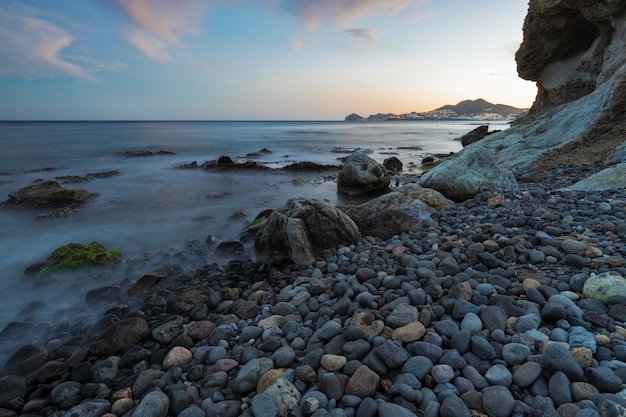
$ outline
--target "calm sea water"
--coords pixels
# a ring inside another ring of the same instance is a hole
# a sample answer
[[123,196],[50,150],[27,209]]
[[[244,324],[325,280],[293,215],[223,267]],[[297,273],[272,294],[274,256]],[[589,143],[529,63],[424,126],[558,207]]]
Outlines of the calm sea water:
[[[219,173],[196,169],[176,169],[179,165],[196,161],[200,163],[226,155],[243,162],[246,155],[267,148],[272,153],[265,153],[256,161],[276,168],[299,160],[338,165],[338,158],[347,155],[337,150],[367,149],[378,162],[394,154],[408,167],[410,162],[420,163],[423,157],[437,153],[457,152],[461,146],[457,138],[477,126],[469,122],[418,122],[351,123],[341,122],[0,122],[0,202],[11,192],[40,180],[51,180],[58,176],[75,175],[117,170],[119,175],[80,183],[62,184],[68,188],[81,188],[100,195],[88,207],[75,211],[72,216],[51,221],[41,221],[36,218],[43,210],[0,208],[0,278],[3,288],[0,306],[0,330],[13,319],[16,312],[33,300],[44,301],[53,309],[72,305],[83,299],[85,290],[112,283],[76,281],[38,287],[23,276],[24,267],[44,259],[57,247],[72,242],[87,244],[97,240],[109,248],[120,250],[126,259],[154,252],[180,249],[191,240],[203,240],[210,234],[221,240],[237,240],[244,225],[263,209],[280,207],[289,198],[301,196],[345,203],[337,193],[334,181],[318,174],[265,172]],[[120,157],[115,153],[140,150],[155,151],[164,150],[175,154],[130,158]],[[234,211],[244,211],[248,216],[238,219],[231,218]],[[491,129],[504,129],[506,125],[500,124]]]

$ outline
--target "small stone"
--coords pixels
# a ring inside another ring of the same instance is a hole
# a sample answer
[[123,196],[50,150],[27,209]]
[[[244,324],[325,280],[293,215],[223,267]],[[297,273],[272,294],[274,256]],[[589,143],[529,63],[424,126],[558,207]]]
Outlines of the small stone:
[[430,371],[433,378],[437,383],[446,383],[452,380],[455,375],[454,370],[451,366],[444,364],[440,364],[432,367],[431,371]]
[[585,382],[574,382],[570,384],[570,389],[572,396],[573,401],[577,402],[589,399],[594,395],[599,393],[598,389],[589,383]]
[[582,381],[584,373],[582,369],[569,350],[559,343],[551,343],[546,346],[541,355],[541,361],[545,369],[552,371],[561,371],[565,373],[571,381]]
[[281,315],[273,315],[271,316],[260,320],[257,324],[257,326],[261,328],[264,332],[265,331],[273,327],[277,327],[277,328],[281,327],[284,320],[284,317]]
[[509,417],[513,412],[516,402],[509,390],[505,387],[501,386],[492,386],[483,390],[483,409],[489,416],[496,417]]
[[361,365],[350,378],[346,386],[345,394],[355,395],[361,398],[365,398],[373,395],[380,381],[380,376],[365,365]]
[[262,393],[269,396],[275,400],[279,407],[278,412],[278,416],[287,416],[292,409],[299,405],[301,394],[295,386],[285,378],[280,378]]
[[216,327],[214,323],[206,320],[197,321],[190,324],[187,329],[187,335],[193,339],[194,341],[198,341],[207,338]]
[[497,385],[501,386],[510,387],[512,380],[512,375],[510,371],[506,367],[502,365],[493,365],[485,374],[485,379],[492,385]]
[[471,412],[461,398],[455,395],[447,395],[441,404],[439,415],[442,417],[471,417]]
[[182,333],[183,329],[183,318],[180,316],[174,316],[172,319],[154,328],[151,333],[154,339],[161,343],[165,344],[169,344],[172,340]]
[[578,364],[579,364],[582,369],[587,369],[592,365],[593,361],[593,354],[591,350],[587,348],[573,348],[569,350]]
[[392,334],[391,338],[394,340],[397,340],[403,343],[410,343],[419,340],[424,336],[426,332],[426,328],[420,321],[414,321],[410,323],[395,329]]
[[155,390],[147,393],[140,401],[133,413],[133,417],[166,417],[169,409],[169,400],[168,396],[159,390]]
[[346,357],[340,355],[326,354],[321,358],[321,365],[327,370],[332,372],[340,370],[347,362]]
[[382,332],[384,328],[384,323],[380,320],[376,320],[374,315],[369,312],[360,312],[355,315],[351,320],[350,324],[360,329],[367,334],[374,336],[378,336]]
[[524,363],[527,359],[531,352],[530,348],[527,345],[519,343],[509,343],[503,346],[502,353],[502,358],[510,365],[515,365]]
[[406,408],[396,404],[387,402],[381,402],[378,406],[378,417],[417,417],[416,414]]
[[596,275],[592,274],[585,282],[583,289],[583,296],[590,298],[594,298],[604,303],[608,303],[609,299],[613,296],[626,296],[626,279],[622,276],[614,272],[607,272]]
[[167,370],[173,367],[182,365],[190,362],[193,358],[193,353],[188,349],[182,346],[175,346],[167,353],[163,361],[163,368]]
[[513,374],[513,383],[521,388],[524,388],[530,386],[541,375],[542,369],[541,365],[536,362],[527,362],[518,367]]

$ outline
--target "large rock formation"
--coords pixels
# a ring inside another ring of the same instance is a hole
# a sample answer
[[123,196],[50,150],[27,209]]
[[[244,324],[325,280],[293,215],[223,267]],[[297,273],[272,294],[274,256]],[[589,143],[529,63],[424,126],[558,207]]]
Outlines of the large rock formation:
[[488,185],[500,188],[516,188],[516,181],[512,173],[507,169],[499,167],[495,162],[495,155],[492,150],[474,146],[461,153],[457,158],[445,161],[436,168],[428,172],[420,178],[419,182],[421,186],[437,190],[447,197],[455,201],[461,202],[471,198],[478,193],[481,187]]
[[[523,28],[524,40],[516,55],[519,73],[522,78],[537,82],[538,91],[536,99],[526,118],[520,119],[514,127],[488,136],[464,149],[450,163],[436,167],[433,171],[451,170],[458,163],[462,163],[461,156],[477,147],[491,150],[499,167],[513,171],[557,164],[572,165],[594,164],[607,167],[626,162],[626,153],[622,145],[626,139],[626,56],[623,52],[626,48],[626,0],[531,0]],[[625,178],[611,188],[626,187]]]
[[524,24],[524,40],[516,55],[519,76],[537,82],[538,94],[529,115],[549,129],[548,118],[556,119],[567,115],[578,128],[563,136],[562,142],[541,156],[541,161],[556,163],[608,163],[617,148],[624,141],[626,130],[626,58],[623,52],[626,47],[626,3],[622,0],[576,0],[546,1],[532,0]]
[[359,205],[344,206],[339,208],[350,216],[358,226],[362,234],[388,239],[397,234],[407,231],[417,230],[424,224],[431,222],[430,214],[453,203],[437,191],[414,184],[410,184],[398,188],[393,191],[382,196]]
[[272,212],[258,231],[255,240],[255,252],[258,260],[265,262],[271,262],[285,260],[290,260],[297,264],[306,265],[315,261],[317,257],[322,255],[324,249],[335,248],[343,244],[353,244],[362,238],[357,226],[347,215],[328,203],[300,198],[288,200],[286,205]]

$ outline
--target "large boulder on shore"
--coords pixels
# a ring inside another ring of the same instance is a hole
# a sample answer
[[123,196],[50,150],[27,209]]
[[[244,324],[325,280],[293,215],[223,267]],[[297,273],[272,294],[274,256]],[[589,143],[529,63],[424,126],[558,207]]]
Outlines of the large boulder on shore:
[[362,238],[359,229],[350,217],[332,205],[318,200],[312,200],[301,198],[289,199],[285,206],[273,211],[257,233],[255,240],[255,253],[259,261],[271,263],[276,261],[289,260],[297,264],[304,265],[312,263],[322,254],[325,249],[334,248],[343,244],[353,244]]
[[462,202],[475,196],[483,186],[495,186],[501,188],[515,188],[517,184],[513,174],[509,170],[499,167],[495,160],[494,151],[474,146],[470,146],[453,158],[445,161],[422,176],[419,181],[419,185],[437,190],[446,197],[457,202]]
[[357,151],[346,158],[344,166],[337,178],[337,183],[338,191],[352,196],[374,194],[384,190],[390,185],[390,178],[386,168],[371,158],[364,151]]
[[424,224],[430,222],[430,214],[454,203],[437,191],[414,184],[409,184],[398,188],[391,192],[362,204],[340,207],[357,225],[363,235],[368,235],[386,239],[406,231],[418,230]]

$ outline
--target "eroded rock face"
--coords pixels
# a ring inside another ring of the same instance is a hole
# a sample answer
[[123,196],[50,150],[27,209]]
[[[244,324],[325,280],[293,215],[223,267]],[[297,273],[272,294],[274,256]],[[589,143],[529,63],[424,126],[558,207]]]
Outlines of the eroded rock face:
[[289,200],[286,205],[274,211],[267,219],[262,227],[257,233],[255,240],[255,250],[258,260],[265,262],[271,262],[285,260],[290,260],[298,264],[305,265],[315,261],[316,257],[321,255],[324,249],[335,248],[343,244],[351,244],[361,239],[361,235],[357,226],[347,215],[330,204],[315,200],[298,198]]
[[337,177],[337,183],[338,191],[350,195],[362,195],[373,194],[386,189],[390,183],[390,178],[385,167],[371,158],[365,153],[361,151],[357,151],[352,154],[346,159],[344,167]]
[[538,95],[530,114],[538,113],[556,105],[572,101],[593,91],[603,68],[604,55],[615,35],[614,30],[626,7],[624,1],[614,0],[564,0],[556,1],[534,0],[529,3],[529,10],[523,26],[524,40],[516,54],[519,75],[525,79],[538,82]]
[[604,163],[623,139],[626,128],[624,113],[626,102],[626,75],[623,66],[625,60],[623,52],[626,47],[626,2],[619,0],[564,0],[556,1],[532,0],[523,26],[524,40],[516,54],[519,76],[525,79],[537,82],[538,91],[536,99],[529,113],[529,121],[533,121],[539,116],[563,104],[569,104],[574,110],[587,109],[580,122],[587,126],[578,136],[562,138],[565,145],[557,150],[549,150],[544,157],[545,162],[568,163]]
[[[478,148],[491,152],[499,168],[528,173],[556,165],[594,165],[606,168],[624,162],[626,145],[626,56],[623,52],[626,48],[626,2],[619,0],[531,0],[524,24],[524,40],[516,56],[518,72],[522,78],[537,82],[538,94],[528,116],[517,121],[514,127],[489,135],[480,141],[459,152],[458,156],[436,167],[426,175],[433,177],[452,176],[462,172],[463,155]],[[623,181],[609,184],[604,179],[615,175],[615,168],[574,187],[590,191],[611,188],[622,188]],[[432,186],[420,181],[423,186]]]

